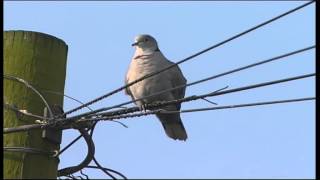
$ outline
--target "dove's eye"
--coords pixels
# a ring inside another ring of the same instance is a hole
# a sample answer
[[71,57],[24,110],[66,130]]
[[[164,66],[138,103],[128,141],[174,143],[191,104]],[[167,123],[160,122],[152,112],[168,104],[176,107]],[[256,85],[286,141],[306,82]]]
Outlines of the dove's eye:
[[148,40],[149,39],[145,39],[146,43]]

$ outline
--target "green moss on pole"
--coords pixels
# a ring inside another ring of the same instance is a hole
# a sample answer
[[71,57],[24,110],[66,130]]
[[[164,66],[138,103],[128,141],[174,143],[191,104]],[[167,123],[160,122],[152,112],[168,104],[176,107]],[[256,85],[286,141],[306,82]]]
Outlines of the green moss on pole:
[[[64,88],[66,72],[67,46],[64,41],[50,35],[36,32],[26,31],[4,31],[4,74],[18,77],[27,81],[43,94],[50,105],[58,104],[63,108],[63,96],[47,92],[44,90],[56,91],[54,92],[64,93]],[[59,159],[43,155],[18,152],[4,152],[4,179],[19,178],[52,178],[56,179]],[[19,109],[27,111],[42,116],[45,106],[40,97],[22,84],[8,79],[4,79],[4,102],[10,104],[14,105]],[[48,142],[41,137],[42,130],[34,130],[27,132],[13,133],[4,135],[4,141],[3,145],[6,147],[26,147],[35,148],[47,151],[59,150],[59,145]],[[36,119],[23,116],[18,116],[12,110],[4,109],[4,127],[14,127],[29,124],[34,124]]]

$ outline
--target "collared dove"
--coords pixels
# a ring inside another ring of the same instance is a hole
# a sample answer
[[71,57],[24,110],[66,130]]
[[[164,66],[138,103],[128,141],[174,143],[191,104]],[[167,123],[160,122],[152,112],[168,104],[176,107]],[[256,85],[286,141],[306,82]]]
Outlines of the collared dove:
[[[131,45],[136,47],[135,53],[131,61],[125,80],[125,84],[127,84],[142,77],[174,64],[174,63],[166,59],[159,49],[156,41],[151,35],[139,35],[135,37],[135,42]],[[186,84],[186,80],[178,66],[175,66],[157,75],[150,77],[135,84],[125,89],[126,94],[130,95],[133,100],[145,97],[146,96],[151,95],[164,90]],[[180,117],[180,113],[171,114],[157,113],[156,115],[161,122],[167,135],[172,139],[185,140],[187,139],[187,134]],[[183,98],[185,95],[185,87],[184,87],[149,98],[134,102],[142,109],[144,109],[145,105],[156,102],[167,101]],[[182,104],[169,105],[161,108],[170,111],[175,111],[180,110]]]

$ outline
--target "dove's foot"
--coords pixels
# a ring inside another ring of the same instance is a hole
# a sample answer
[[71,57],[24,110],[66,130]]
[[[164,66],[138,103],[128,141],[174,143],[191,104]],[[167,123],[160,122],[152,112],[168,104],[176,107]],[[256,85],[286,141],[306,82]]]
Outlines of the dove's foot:
[[146,110],[146,104],[142,104],[138,106],[140,111],[146,112],[147,108]]

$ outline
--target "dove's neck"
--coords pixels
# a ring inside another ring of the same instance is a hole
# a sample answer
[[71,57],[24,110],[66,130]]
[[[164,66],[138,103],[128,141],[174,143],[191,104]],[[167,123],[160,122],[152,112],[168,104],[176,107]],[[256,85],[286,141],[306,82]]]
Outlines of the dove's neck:
[[159,51],[158,47],[152,47],[146,48],[136,47],[135,56],[148,55],[152,55],[154,53]]

